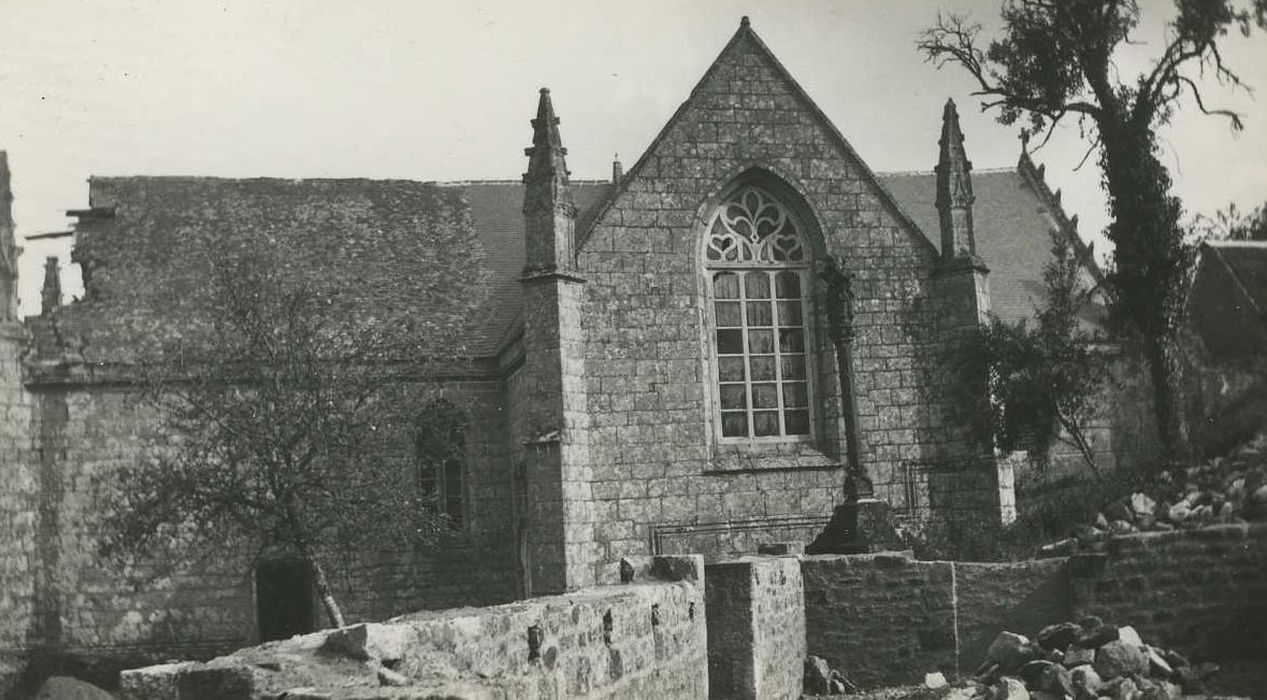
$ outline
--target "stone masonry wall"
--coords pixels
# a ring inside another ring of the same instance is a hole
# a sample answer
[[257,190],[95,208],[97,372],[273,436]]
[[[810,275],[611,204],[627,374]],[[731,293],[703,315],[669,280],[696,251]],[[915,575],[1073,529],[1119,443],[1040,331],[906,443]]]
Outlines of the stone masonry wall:
[[1214,526],[1198,530],[1131,534],[1110,540],[1108,554],[1076,555],[1071,562],[1073,601],[1076,612],[1134,626],[1144,638],[1185,653],[1198,652],[1203,656],[1218,659],[1267,658],[1267,523]]
[[1046,624],[1068,618],[1070,609],[1062,560],[1048,560],[1001,564],[977,564],[917,561],[904,553],[806,557],[801,561],[804,580],[807,653],[825,658],[853,682],[865,687],[919,682],[927,671],[940,670],[949,678],[970,674],[991,640],[1004,629],[1033,635]]
[[779,195],[807,216],[817,255],[832,254],[853,276],[857,332],[854,373],[859,399],[861,456],[876,484],[877,495],[902,508],[905,494],[899,465],[908,460],[931,460],[953,447],[952,414],[933,381],[931,366],[940,361],[931,280],[935,252],[930,242],[899,214],[856,156],[751,32],[742,28],[629,175],[579,247],[579,273],[587,280],[584,315],[595,538],[593,557],[601,580],[611,579],[611,561],[650,549],[657,528],[686,536],[697,526],[724,538],[727,524],[829,516],[842,491],[843,430],[835,356],[826,338],[821,289],[812,290],[816,339],[810,345],[816,382],[815,441],[720,446],[714,438],[708,406],[711,395],[699,250],[706,216],[741,175]]
[[0,322],[0,485],[0,567],[0,697],[6,697],[25,668],[26,637],[33,613],[34,574],[31,565],[35,545],[37,473],[32,446],[32,403],[22,388],[20,359],[26,336],[19,325]]
[[[361,696],[386,691],[412,697],[547,698],[624,698],[695,699],[708,697],[707,632],[704,615],[703,562],[699,557],[671,557],[630,568],[630,583],[491,607],[410,614],[381,624],[359,625],[244,650],[205,664],[166,665],[124,672],[121,695],[130,700],[227,700],[273,697],[297,687],[309,688],[304,697]],[[379,690],[383,677],[392,679],[392,687]]]
[[1168,532],[1139,533],[1113,538],[1104,553],[1082,553],[1071,558],[1004,563],[923,562],[900,553],[805,557],[801,562],[804,585],[807,652],[824,658],[857,684],[872,686],[917,682],[924,673],[938,668],[951,678],[972,673],[997,633],[1006,630],[1033,636],[1045,625],[1095,614],[1110,623],[1134,626],[1146,640],[1202,660],[1267,659],[1267,524],[1257,523]]
[[711,697],[729,699],[776,700],[800,698],[802,691],[802,668],[805,655],[805,611],[800,565],[797,557],[760,557],[707,565],[706,586],[708,634],[708,661]]
[[[11,649],[34,664],[33,673],[71,672],[108,684],[117,668],[157,659],[203,658],[258,641],[251,562],[246,559],[208,561],[166,577],[146,577],[145,571],[119,572],[101,560],[96,549],[101,533],[100,497],[111,487],[113,469],[146,458],[146,435],[158,425],[153,410],[122,389],[43,384],[24,394],[35,416],[35,462],[3,497],[9,505],[29,486],[28,509],[5,514],[31,534],[23,561],[6,553],[5,569],[22,578],[0,598],[8,613],[1,649]],[[510,486],[500,404],[500,381],[455,383],[438,392],[468,410],[465,526],[436,550],[364,552],[355,560],[337,556],[328,567],[341,604],[350,620],[381,619],[410,610],[511,600],[515,590],[508,503]],[[411,436],[397,436],[402,459],[412,459]]]

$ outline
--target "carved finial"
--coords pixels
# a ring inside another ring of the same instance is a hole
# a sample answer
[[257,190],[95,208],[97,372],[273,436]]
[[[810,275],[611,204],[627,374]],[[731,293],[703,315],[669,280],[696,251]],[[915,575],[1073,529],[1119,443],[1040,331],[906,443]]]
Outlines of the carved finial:
[[749,16],[745,15],[741,17],[740,24],[741,28],[750,27],[750,21]]
[[12,205],[11,178],[6,151],[0,151],[0,321],[17,321],[17,285],[18,273],[17,260],[20,250],[16,244],[15,228],[12,216]]
[[1058,188],[1053,195],[1055,200],[1058,205],[1061,203],[1062,195],[1062,191]]
[[533,128],[533,145],[524,151],[530,159],[528,169],[523,178],[526,185],[524,207],[526,212],[533,207],[554,208],[558,206],[572,206],[572,201],[565,158],[567,151],[562,145],[559,129],[559,118],[554,114],[549,88],[541,88],[536,118],[530,121]]
[[972,165],[966,156],[963,136],[956,107],[952,99],[948,99],[943,110],[943,121],[938,163],[936,167],[937,181],[937,192],[936,205],[939,212],[941,227],[942,254],[945,259],[975,256],[975,245],[972,210],[974,201],[970,173]]
[[1040,180],[1045,181],[1045,164],[1039,164],[1037,167],[1037,175]]
[[527,260],[525,270],[526,274],[571,268],[572,249],[574,230],[575,206],[569,180],[565,157],[567,152],[562,143],[558,125],[560,120],[555,114],[548,88],[541,88],[536,117],[531,120],[533,131],[533,145],[524,151],[529,158],[528,171],[523,175],[525,228]]
[[61,305],[61,291],[59,262],[57,256],[48,256],[45,261],[45,275],[41,292],[41,312],[46,315],[51,313]]
[[618,153],[614,155],[612,167],[612,178],[611,180],[612,184],[619,184],[623,176],[623,168]]
[[1076,232],[1078,228],[1079,224],[1079,218],[1077,214],[1074,214],[1070,219],[1070,225],[1072,229]]

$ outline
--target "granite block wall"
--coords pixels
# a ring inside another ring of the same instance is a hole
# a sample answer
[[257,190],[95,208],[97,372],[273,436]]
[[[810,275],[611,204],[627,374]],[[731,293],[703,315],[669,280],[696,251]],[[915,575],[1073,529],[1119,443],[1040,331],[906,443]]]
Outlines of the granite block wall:
[[[856,330],[854,371],[859,400],[861,453],[880,496],[901,507],[906,494],[899,470],[903,461],[934,459],[957,448],[956,415],[937,385],[934,369],[942,360],[932,271],[937,253],[929,241],[898,211],[859,158],[751,33],[741,29],[619,188],[579,245],[578,273],[587,280],[584,314],[596,566],[652,548],[654,529],[704,527],[725,538],[725,523],[828,516],[842,493],[844,436],[835,355],[822,330],[826,327],[821,288],[814,289],[813,327],[821,329],[809,346],[815,371],[814,439],[807,442],[720,444],[710,415],[711,382],[701,267],[702,230],[713,208],[736,182],[753,182],[776,194],[804,216],[816,256],[833,255],[853,277]],[[739,549],[721,541],[722,552]]]
[[[491,607],[411,614],[381,623],[294,638],[282,643],[246,649],[205,664],[168,665],[125,672],[122,684],[123,697],[134,700],[274,697],[292,688],[307,687],[310,694],[382,692],[376,669],[386,666],[399,676],[388,692],[429,697],[546,698],[707,698],[707,631],[704,614],[703,563],[699,557],[674,557],[673,561],[640,569],[630,583]],[[352,640],[342,652],[318,651],[333,634]]]
[[32,447],[33,407],[30,397],[22,390],[20,358],[27,337],[19,324],[0,321],[0,481],[3,485],[0,489],[0,697],[4,697],[17,682],[25,667],[25,650],[33,613],[35,580],[32,565],[35,542],[38,472]]
[[972,673],[984,649],[1003,628],[1031,635],[1051,622],[1069,619],[1070,609],[1063,560],[1050,560],[997,564],[917,561],[904,552],[866,555],[811,556],[803,559],[807,653],[825,658],[848,678],[863,687],[918,683],[928,671],[941,670],[949,679]]
[[[0,634],[0,660],[12,658],[13,676],[29,669],[27,684],[48,673],[69,672],[109,685],[119,668],[140,662],[174,658],[203,658],[258,641],[252,567],[247,557],[207,559],[169,576],[157,576],[147,569],[122,570],[100,559],[96,547],[101,535],[101,498],[112,486],[113,470],[146,457],[157,418],[152,409],[121,387],[45,383],[0,397],[0,410],[31,415],[30,460],[5,461],[4,519],[15,526],[4,530],[2,575],[13,580],[0,597],[6,619]],[[438,549],[368,551],[331,557],[329,573],[349,620],[379,619],[411,610],[512,600],[517,587],[509,516],[510,478],[507,472],[500,381],[454,382],[436,391],[468,409],[468,450],[464,486],[468,504],[463,528],[448,535]],[[409,435],[392,441],[402,459],[412,459]],[[0,450],[20,450],[7,435],[0,442]],[[6,429],[23,424],[4,422]]]
[[706,589],[708,636],[708,663],[711,697],[729,699],[776,700],[800,698],[802,691],[802,670],[806,651],[805,612],[800,565],[796,556],[750,558],[711,564],[706,567]]
[[1224,659],[1267,659],[1267,523],[1216,526],[1197,530],[1132,534],[1111,539],[1108,553],[1075,556],[1071,561],[1073,605],[1078,614],[1093,614],[1115,623],[1133,625],[1146,640],[1205,658]]

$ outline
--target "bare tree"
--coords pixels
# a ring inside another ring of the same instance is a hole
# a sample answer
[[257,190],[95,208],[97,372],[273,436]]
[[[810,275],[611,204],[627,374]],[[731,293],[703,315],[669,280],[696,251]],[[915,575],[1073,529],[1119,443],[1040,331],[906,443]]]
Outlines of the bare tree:
[[1254,0],[1243,8],[1228,0],[1175,0],[1176,13],[1167,26],[1168,42],[1146,71],[1136,76],[1127,75],[1114,63],[1118,48],[1131,43],[1140,17],[1136,0],[1008,0],[1002,5],[1003,33],[983,50],[979,45],[980,26],[961,16],[939,17],[937,24],[923,34],[917,46],[930,62],[959,65],[975,79],[984,109],[997,109],[999,121],[1009,125],[1026,116],[1028,130],[1049,139],[1055,126],[1069,116],[1077,119],[1090,143],[1087,155],[1097,153],[1111,216],[1107,234],[1115,249],[1106,287],[1114,326],[1140,339],[1153,383],[1154,409],[1164,445],[1180,449],[1184,441],[1176,391],[1178,364],[1176,339],[1182,318],[1185,285],[1193,249],[1184,242],[1180,201],[1171,194],[1171,178],[1157,156],[1156,128],[1168,121],[1186,96],[1204,113],[1224,117],[1235,131],[1244,128],[1240,114],[1207,106],[1199,81],[1205,76],[1239,88],[1242,80],[1224,62],[1219,43],[1234,26],[1248,35],[1252,26],[1267,26],[1267,0]]
[[[140,400],[157,411],[159,423],[153,441],[153,459],[122,469],[109,498],[104,554],[128,560],[152,560],[180,553],[196,556],[282,551],[301,558],[309,567],[331,625],[343,626],[345,618],[333,592],[326,561],[368,548],[435,542],[449,526],[432,495],[420,490],[417,473],[391,458],[384,442],[419,434],[421,412],[397,390],[402,362],[423,345],[407,319],[383,319],[377,324],[352,323],[332,311],[335,300],[301,283],[281,282],[265,255],[257,251],[247,255],[212,257],[212,277],[207,293],[205,323],[167,341],[159,357],[146,365]],[[451,417],[434,417],[447,425]]]

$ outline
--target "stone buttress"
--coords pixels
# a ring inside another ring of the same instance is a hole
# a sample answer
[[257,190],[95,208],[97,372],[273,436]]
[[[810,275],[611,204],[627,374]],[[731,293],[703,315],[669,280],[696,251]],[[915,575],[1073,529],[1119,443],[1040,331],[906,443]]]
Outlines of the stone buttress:
[[532,120],[534,144],[525,151],[530,161],[524,181],[526,263],[521,281],[523,293],[524,398],[523,440],[527,449],[523,475],[527,509],[523,515],[525,594],[536,595],[572,590],[589,584],[592,540],[584,362],[580,317],[585,281],[576,275],[574,251],[576,215],[558,124],[548,89],[541,89],[537,117]]
[[[974,198],[971,177],[972,164],[967,158],[957,110],[953,100],[948,100],[943,111],[938,163],[935,169],[941,244],[941,254],[933,271],[940,333],[946,348],[953,353],[965,335],[990,319],[989,270],[976,251],[973,211]],[[948,422],[950,430],[961,433],[953,443],[961,446],[958,454],[950,454],[928,475],[929,503],[932,514],[955,518],[963,512],[980,513],[994,521],[1009,522],[1016,516],[1010,465],[996,460],[992,443],[972,434],[967,407],[952,407]],[[979,381],[981,391],[988,391],[985,377],[967,381]],[[965,381],[947,372],[942,381]]]

